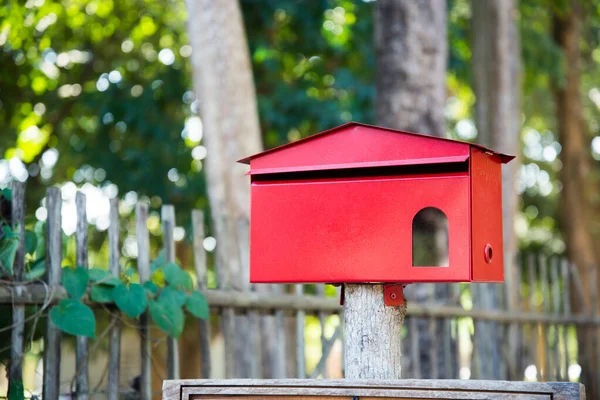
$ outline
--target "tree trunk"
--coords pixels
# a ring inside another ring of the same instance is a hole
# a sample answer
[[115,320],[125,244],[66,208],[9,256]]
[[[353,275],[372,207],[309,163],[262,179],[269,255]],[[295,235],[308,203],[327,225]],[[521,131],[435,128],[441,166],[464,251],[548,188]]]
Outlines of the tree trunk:
[[[216,257],[216,267],[220,287],[238,290],[248,290],[248,238],[250,191],[245,166],[238,164],[236,160],[260,151],[262,146],[252,71],[240,8],[237,1],[187,0],[189,37],[193,50],[192,59],[194,87],[204,127],[204,143],[208,153],[205,163],[206,177],[214,236],[217,240]],[[224,310],[223,327],[227,350],[226,365],[227,377],[244,377],[250,373],[251,368],[244,356],[247,332],[245,327],[236,328],[236,324],[247,324],[247,317],[236,317],[232,310]]]
[[[555,92],[558,133],[562,149],[560,156],[562,166],[560,177],[563,186],[561,200],[561,223],[568,255],[571,261],[575,263],[586,293],[580,294],[572,302],[576,312],[592,312],[589,293],[592,284],[597,286],[597,282],[590,283],[589,269],[597,266],[597,260],[591,230],[589,224],[591,213],[588,189],[591,169],[590,158],[590,145],[585,135],[581,94],[580,30],[581,20],[581,5],[576,1],[571,0],[569,10],[554,13],[554,33],[556,41],[562,49],[564,62],[564,81],[556,85]],[[586,386],[589,398],[597,398],[599,394],[594,378],[595,370],[599,367],[590,353],[592,351],[587,341],[585,330],[580,329],[578,333],[579,363],[582,368],[582,381]],[[574,294],[579,290],[573,290]]]
[[[444,108],[446,99],[446,68],[447,48],[446,19],[446,2],[442,0],[380,0],[376,2],[375,25],[377,64],[377,119],[379,124],[387,127],[412,131],[441,137],[445,136]],[[430,331],[426,320],[418,320],[418,327],[421,371],[420,376],[430,378],[451,378],[453,368],[448,368],[448,360],[444,361],[444,350],[440,344],[449,334],[449,327],[437,322]],[[408,300],[429,301],[431,292],[435,300],[446,303],[451,297],[451,286],[446,284],[412,284],[405,289]],[[393,308],[388,307],[381,311],[389,313],[391,319],[395,314],[398,325],[402,323],[402,319]],[[450,361],[455,362],[456,346],[451,340]],[[438,249],[437,259],[445,258],[444,249]],[[400,359],[400,354],[394,354],[390,356]],[[389,352],[389,349],[382,349],[382,353]],[[350,301],[347,293],[345,301]]]
[[[520,151],[519,141],[521,125],[520,110],[520,49],[516,17],[517,5],[515,0],[491,0],[487,1],[472,1],[473,76],[476,99],[475,107],[478,142],[495,150],[518,156]],[[515,183],[520,164],[517,159],[503,166],[502,176],[503,190],[503,239],[504,245],[506,304],[509,310],[517,310],[519,295],[518,291],[519,273],[516,256],[518,246],[514,229],[514,221],[517,211],[518,197],[515,187]],[[489,379],[507,379],[506,372],[511,379],[520,379],[517,364],[508,365],[509,370],[505,371],[506,366],[502,359],[501,350],[503,343],[495,323],[477,322],[476,328],[474,352],[481,375],[475,377]],[[503,305],[498,296],[497,284],[475,284],[471,286],[475,305],[480,308],[495,309]],[[518,351],[518,331],[516,327],[510,327],[506,343],[512,355]]]

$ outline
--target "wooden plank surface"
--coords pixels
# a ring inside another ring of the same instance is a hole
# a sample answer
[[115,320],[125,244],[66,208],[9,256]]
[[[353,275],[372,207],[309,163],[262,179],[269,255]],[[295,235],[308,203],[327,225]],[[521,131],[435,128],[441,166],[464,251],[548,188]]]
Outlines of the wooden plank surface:
[[309,396],[315,399],[337,397],[358,397],[358,399],[383,398],[400,399],[404,398],[439,399],[485,399],[492,400],[525,399],[580,400],[585,399],[584,387],[577,383],[551,382],[546,383],[528,382],[449,380],[381,380],[359,379],[308,380],[294,379],[272,380],[243,380],[192,380],[164,381],[163,386],[163,400],[183,400],[206,398],[230,398],[234,396],[238,400],[242,398],[275,398],[272,396]]

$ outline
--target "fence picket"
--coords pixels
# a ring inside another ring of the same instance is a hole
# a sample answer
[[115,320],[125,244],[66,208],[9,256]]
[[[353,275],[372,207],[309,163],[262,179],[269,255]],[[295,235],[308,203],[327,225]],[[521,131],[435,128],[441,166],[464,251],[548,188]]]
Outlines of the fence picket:
[[[597,270],[594,265],[588,265],[590,281],[589,283],[590,287],[590,299],[592,306],[590,313],[592,317],[597,316],[600,310],[598,303],[598,294],[597,290],[598,280],[598,275]],[[600,362],[600,343],[598,337],[600,330],[597,326],[591,326],[590,329],[591,333],[594,358],[596,363]],[[595,392],[597,393],[598,386],[600,385],[600,368],[596,368],[595,372],[596,376],[594,384],[596,388]]]
[[[428,319],[428,325],[429,335],[432,339],[430,353],[429,351],[430,359],[429,365],[431,369],[431,379],[439,379],[439,341],[436,336],[437,330],[438,319],[432,317]],[[428,300],[429,304],[435,304],[435,284],[428,284],[429,291]]]
[[[111,315],[111,326],[109,340],[109,359],[108,382],[108,400],[119,400],[120,355],[121,327],[119,315]],[[118,206],[118,199],[114,198],[110,200],[109,223],[108,235],[109,247],[109,267],[110,271],[113,276],[120,277],[120,226]]]
[[[14,231],[19,233],[19,244],[13,265],[13,278],[15,282],[20,282],[24,280],[25,266],[25,203],[25,185],[20,182],[12,182],[12,201],[11,210],[12,226]],[[25,305],[14,305],[12,315],[11,346],[11,354],[8,377],[11,384],[16,384],[22,381],[24,339]],[[15,291],[19,296],[23,291],[23,286],[16,285]],[[20,390],[17,384],[17,389],[13,390]]]
[[411,316],[405,319],[408,319],[411,359],[413,364],[412,367],[412,378],[417,379],[421,379],[421,369],[419,341],[419,335],[417,325],[417,317]]
[[[553,258],[550,267],[550,278],[552,294],[553,307],[553,314],[560,315],[560,283],[559,276],[560,260],[557,258]],[[552,327],[554,334],[554,339],[553,371],[553,380],[559,380],[561,376],[560,338],[560,328],[558,324],[553,324]]]
[[[523,367],[522,350],[522,333],[519,328],[519,325],[513,322],[508,324],[508,335],[507,339],[508,349],[508,354],[515,355],[513,359],[507,359],[507,366],[508,368],[507,375],[507,380],[517,380],[522,379],[519,373]],[[504,286],[504,295],[506,299],[506,308],[510,311],[522,311],[521,291],[522,285],[522,276],[521,278],[522,264],[516,255],[511,254],[512,258],[509,268],[516,267],[516,271],[509,271],[507,274],[513,282],[506,282]]]
[[[138,252],[137,260],[140,283],[144,283],[150,279],[150,261],[149,234],[147,225],[148,213],[148,205],[139,201],[136,206],[136,229]],[[139,329],[141,348],[141,364],[140,387],[140,394],[141,400],[151,400],[152,396],[151,369],[151,351],[150,328],[149,316],[148,312],[144,312],[140,317]]]
[[[46,235],[46,266],[47,282],[51,290],[55,290],[61,284],[62,270],[62,242],[61,213],[62,201],[60,189],[53,187],[48,189],[46,199],[47,216]],[[45,335],[44,344],[44,354],[43,399],[55,399],[59,398],[60,384],[61,335],[61,332],[52,322],[50,318],[48,318]]]
[[[564,258],[561,263],[561,272],[563,283],[563,314],[568,318],[571,314],[571,298],[570,300],[571,292],[570,269],[570,263]],[[569,355],[569,325],[565,324],[563,328],[564,356],[563,364],[564,370],[564,374],[563,379],[568,380],[569,379],[568,372],[570,362]]]
[[[536,266],[534,257],[531,253],[527,258],[527,269],[529,293],[529,307],[531,312],[533,312],[537,309],[536,302]],[[538,348],[538,323],[531,323],[531,336],[532,344],[529,348],[531,352],[531,364],[535,366],[539,376],[540,372],[537,358]]]
[[[163,236],[163,246],[165,257],[165,261],[168,263],[172,263],[176,262],[175,251],[174,231],[175,225],[175,211],[173,205],[163,205],[161,208],[162,232]],[[179,379],[180,375],[178,343],[177,339],[168,336],[167,341],[167,373],[168,379]]]
[[[204,230],[204,216],[202,210],[192,210],[192,217],[193,241],[193,251],[195,271],[197,280],[197,289],[205,294],[207,287],[207,273],[206,252],[203,245],[205,235]],[[210,345],[210,320],[199,320],[199,340],[201,364],[201,378],[206,379],[211,378]]]
[[[81,192],[76,192],[76,212],[77,218],[75,239],[76,237],[76,265],[88,269],[88,241],[86,205],[86,198],[85,194]],[[88,338],[84,336],[78,336],[76,339],[76,391],[78,400],[87,400],[89,396],[88,350]]]
[[[305,312],[302,310],[298,310],[296,313],[296,363],[297,377],[302,379],[306,378],[305,346],[304,330],[305,326]],[[295,294],[299,296],[303,296],[304,285],[300,284],[297,284],[294,286],[295,290]]]
[[[542,372],[543,381],[548,381],[552,379],[551,368],[551,355],[552,353],[550,349],[550,325],[546,324],[540,324],[541,330],[541,335],[543,342],[543,374]],[[544,255],[540,255],[540,282],[543,299],[543,311],[546,313],[551,313],[551,307],[550,294],[548,282],[548,258]]]
[[[271,334],[273,334],[276,345],[275,353],[277,360],[276,359],[274,378],[286,378],[286,344],[284,310],[276,310],[274,315],[275,323],[275,331]],[[273,294],[278,295],[283,294],[283,285],[273,285]]]
[[[327,338],[325,336],[325,331],[326,313],[322,312],[318,312],[317,315],[321,332],[320,339],[322,354],[325,354],[325,346],[327,342]],[[325,297],[325,284],[316,284],[316,295],[319,297]],[[327,372],[323,370],[323,378],[327,378]]]

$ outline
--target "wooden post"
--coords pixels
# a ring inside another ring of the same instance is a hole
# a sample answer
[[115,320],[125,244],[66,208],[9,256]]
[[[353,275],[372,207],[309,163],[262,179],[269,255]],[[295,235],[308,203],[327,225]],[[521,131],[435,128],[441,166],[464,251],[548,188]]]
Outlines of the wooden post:
[[[18,182],[13,182],[12,187],[12,225],[14,230],[19,233],[19,245],[13,266],[14,281],[17,282],[24,280],[25,266],[25,184]],[[22,383],[23,348],[24,340],[25,310],[25,305],[13,305],[12,321],[13,327],[11,331],[11,357],[9,367],[9,393],[11,390],[11,386],[16,390],[22,391],[22,387],[18,382]],[[15,286],[15,292],[19,295],[23,292],[24,286]],[[8,397],[11,398],[12,394],[11,392]]]
[[[173,263],[176,261],[175,254],[174,227],[175,229],[175,213],[173,205],[164,205],[161,209],[163,241],[163,245],[166,262]],[[170,337],[167,340],[167,373],[168,379],[179,379],[180,376],[178,344],[177,339]]]
[[[81,192],[77,192],[76,197],[76,211],[77,215],[76,236],[76,265],[88,269],[88,235],[87,231],[88,225],[86,211],[86,198],[85,194]],[[85,336],[78,336],[76,339],[76,392],[77,400],[88,400],[89,396],[88,352],[88,338]]]
[[[138,202],[136,206],[136,229],[138,249],[138,272],[141,283],[148,281],[150,278],[150,273],[149,234],[147,225],[148,213],[148,204]],[[149,315],[147,311],[140,316],[140,326],[141,358],[141,375],[140,382],[141,400],[149,400],[152,398],[151,369],[151,348]]]
[[[197,281],[197,289],[205,294],[207,287],[207,276],[206,253],[203,245],[203,241],[205,236],[204,229],[204,216],[202,210],[192,210],[193,241],[194,263]],[[199,320],[199,340],[201,356],[201,376],[204,380],[210,378],[211,374],[210,349],[210,320]]]
[[[113,315],[111,318],[112,327],[110,331],[109,358],[108,387],[108,400],[119,400],[120,355],[121,323],[118,315]],[[109,248],[109,263],[110,271],[113,276],[120,277],[120,227],[118,205],[118,199],[115,198],[110,200],[110,215],[109,213],[110,223],[108,232]]]
[[[62,269],[62,242],[61,213],[62,201],[60,189],[56,187],[48,188],[46,199],[47,216],[46,235],[46,254],[47,282],[52,291],[61,285]],[[43,384],[43,399],[58,399],[60,386],[61,332],[52,322],[48,317],[44,343],[44,354],[43,365],[44,369]]]
[[344,315],[346,340],[345,367],[345,378],[350,379],[401,379],[401,331],[406,312],[406,299],[401,307],[384,306],[383,285],[356,284],[349,284],[344,287]]

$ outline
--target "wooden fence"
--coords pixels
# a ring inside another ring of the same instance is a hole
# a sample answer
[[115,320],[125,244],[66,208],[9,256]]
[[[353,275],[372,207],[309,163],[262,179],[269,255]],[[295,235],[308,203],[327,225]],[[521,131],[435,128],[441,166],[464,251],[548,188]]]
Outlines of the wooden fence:
[[[572,314],[571,309],[572,287],[579,293],[585,293],[576,270],[564,259],[527,256],[522,264],[522,279],[511,288],[501,285],[486,284],[485,290],[497,290],[499,302],[493,309],[471,308],[473,284],[449,284],[447,288],[455,301],[449,305],[436,302],[433,292],[428,302],[409,302],[403,337],[408,349],[403,356],[403,376],[417,378],[451,378],[565,380],[577,373],[577,332],[588,332],[586,347],[588,356],[600,360],[600,347],[597,340],[600,319],[595,309],[586,314]],[[193,232],[193,266],[198,288],[204,292],[211,308],[211,321],[199,321],[196,345],[199,349],[200,368],[195,377],[214,377],[211,362],[211,337],[220,336],[224,339],[225,378],[251,378],[328,377],[327,361],[335,344],[343,345],[343,317],[335,328],[328,317],[341,314],[339,298],[324,296],[324,285],[255,285],[243,290],[234,290],[217,282],[215,287],[208,287],[207,257],[203,246],[204,220],[201,211],[193,211],[191,217]],[[124,319],[109,306],[102,311],[110,312],[110,323],[91,345],[85,337],[76,338],[75,377],[60,377],[62,333],[48,320],[45,326],[43,368],[43,399],[57,399],[65,391],[77,399],[100,398],[119,399],[136,393],[143,399],[158,398],[157,385],[152,385],[152,370],[157,368],[152,357],[155,342],[162,340],[151,336],[150,322],[146,314],[134,321]],[[67,296],[60,284],[63,259],[61,237],[61,191],[51,187],[47,193],[46,259],[47,271],[45,278],[39,281],[24,282],[25,257],[23,231],[25,224],[24,185],[16,183],[13,187],[12,220],[23,236],[15,261],[13,280],[0,282],[0,303],[13,305],[13,325],[1,329],[12,329],[12,347],[8,378],[14,382],[22,380],[23,347],[29,339],[24,336],[24,322],[45,316],[51,306]],[[133,389],[119,384],[123,329],[137,329],[141,346],[138,385]],[[137,270],[141,282],[150,279],[150,247],[147,203],[138,203],[136,207]],[[110,201],[110,225],[108,229],[109,271],[116,276],[120,275],[121,242],[118,203],[116,199]],[[75,234],[77,265],[88,266],[88,231],[85,194],[76,195],[77,227]],[[108,352],[107,378],[102,385],[90,386],[88,361],[98,349],[98,343],[107,343]],[[173,206],[163,205],[161,211],[163,247],[167,260],[176,260],[174,236],[175,215]],[[320,345],[310,351],[321,352],[321,358],[311,370],[307,370],[306,321],[313,314],[321,328]],[[180,366],[190,349],[179,349],[177,340],[167,339],[166,375],[160,377],[173,379],[181,376]],[[499,360],[478,359],[473,339],[488,340],[475,332],[493,332]],[[518,290],[520,300],[510,312],[504,304],[507,290]],[[423,326],[431,335],[430,348],[422,349],[419,338],[423,333]],[[38,305],[37,312],[25,319],[26,305]],[[502,368],[490,369],[485,366],[496,361],[502,363]],[[590,269],[592,283],[596,281],[595,269]],[[429,369],[421,367],[426,361]],[[590,303],[597,304],[595,296]]]

